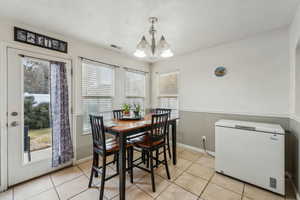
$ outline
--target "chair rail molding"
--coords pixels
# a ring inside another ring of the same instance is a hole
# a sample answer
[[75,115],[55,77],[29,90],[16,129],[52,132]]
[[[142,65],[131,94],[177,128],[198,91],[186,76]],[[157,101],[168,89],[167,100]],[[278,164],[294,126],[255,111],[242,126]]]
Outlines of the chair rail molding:
[[205,113],[222,114],[240,115],[254,116],[267,117],[288,118],[292,117],[291,116],[291,115],[287,113],[285,114],[266,113],[262,113],[246,112],[238,112],[222,110],[210,110],[200,109],[186,108],[182,108],[184,109],[179,109],[179,111],[188,112],[198,112]]

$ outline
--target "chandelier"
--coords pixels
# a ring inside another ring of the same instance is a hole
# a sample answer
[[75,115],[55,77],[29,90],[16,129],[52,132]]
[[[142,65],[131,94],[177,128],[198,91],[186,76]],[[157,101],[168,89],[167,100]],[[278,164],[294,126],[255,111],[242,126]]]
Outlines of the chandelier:
[[164,36],[162,35],[159,42],[157,44],[156,39],[156,35],[157,31],[154,26],[158,21],[158,17],[151,17],[150,16],[149,21],[151,25],[149,31],[149,32],[151,39],[151,43],[150,45],[143,34],[141,41],[138,44],[134,53],[134,56],[141,58],[147,57],[154,58],[154,59],[159,57],[166,58],[171,57],[173,56],[173,52],[171,51],[170,46],[167,42]]

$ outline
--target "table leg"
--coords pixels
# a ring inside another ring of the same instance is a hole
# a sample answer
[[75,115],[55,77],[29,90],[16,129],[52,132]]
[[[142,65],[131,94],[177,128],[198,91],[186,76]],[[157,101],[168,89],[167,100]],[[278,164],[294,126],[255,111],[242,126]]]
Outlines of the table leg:
[[119,141],[119,192],[120,200],[125,200],[125,195],[126,177],[126,137],[124,134],[120,134]]
[[172,135],[172,150],[173,164],[176,165],[177,161],[177,153],[176,142],[177,144],[176,137],[177,137],[176,130],[176,123],[178,122],[174,121],[171,123]]

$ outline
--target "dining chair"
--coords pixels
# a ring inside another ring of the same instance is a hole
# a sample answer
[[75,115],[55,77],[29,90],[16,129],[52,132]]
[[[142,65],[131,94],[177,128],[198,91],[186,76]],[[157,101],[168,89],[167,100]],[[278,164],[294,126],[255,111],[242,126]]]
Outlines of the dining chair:
[[[165,166],[166,171],[168,179],[170,179],[170,177],[167,160],[166,147],[166,137],[168,122],[168,113],[164,113],[160,114],[156,114],[152,115],[151,122],[151,128],[147,135],[140,137],[140,140],[135,142],[134,145],[134,150],[136,150],[140,152],[146,152],[146,153],[149,157],[148,156],[150,163],[150,170],[147,168],[140,166],[144,162],[142,161],[136,164],[135,162],[138,161],[142,160],[142,157],[131,162],[133,162],[130,167],[137,167],[147,172],[151,173],[152,190],[155,192],[155,187],[154,168],[159,166],[157,165],[162,164],[166,165]],[[158,156],[154,157],[153,153],[158,151],[163,148],[163,152],[164,156],[163,160],[160,160]],[[156,164],[153,163],[154,159],[156,162]]]
[[[93,150],[93,159],[90,178],[88,187],[91,188],[94,175],[97,177],[99,173],[103,176],[101,178],[100,193],[99,200],[103,200],[104,190],[104,185],[106,181],[120,174],[118,168],[119,162],[117,158],[117,172],[109,177],[106,177],[106,166],[113,163],[113,161],[107,163],[107,157],[111,155],[118,155],[119,150],[119,146],[117,140],[113,138],[109,139],[106,139],[105,134],[105,130],[103,120],[103,116],[97,116],[89,115],[92,132]],[[131,144],[127,144],[126,146],[128,158],[128,166],[127,170],[129,171],[131,180],[133,180],[133,170],[132,172],[133,167],[131,166],[133,158],[133,147]],[[99,166],[99,154],[102,158],[102,166]]]
[[[168,115],[168,119],[170,119],[172,110],[167,108],[154,108],[156,109],[152,109],[152,113],[158,114],[167,113]],[[167,138],[166,143],[168,153],[170,160],[171,158],[171,153],[170,142],[169,125],[167,125],[167,129],[166,138]]]
[[120,119],[124,116],[123,115],[124,110],[118,109],[120,110],[113,110],[113,115],[114,119]]

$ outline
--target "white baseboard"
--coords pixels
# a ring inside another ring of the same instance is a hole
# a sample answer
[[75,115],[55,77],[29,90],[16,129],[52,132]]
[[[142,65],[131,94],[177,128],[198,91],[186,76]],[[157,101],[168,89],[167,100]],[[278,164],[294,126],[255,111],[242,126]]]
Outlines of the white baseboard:
[[[180,143],[178,143],[176,144],[180,147],[183,147],[191,150],[203,153],[205,153],[205,151],[206,150],[196,147],[195,147],[188,145]],[[208,153],[213,156],[215,156],[215,152],[210,151],[206,151]]]
[[289,181],[291,182],[294,192],[296,196],[296,200],[300,200],[300,196],[298,191],[296,187],[292,178],[292,175],[288,172],[286,172],[286,175]]
[[88,157],[83,158],[79,160],[75,160],[73,161],[73,165],[77,165],[85,162],[92,159],[92,156],[88,156]]

